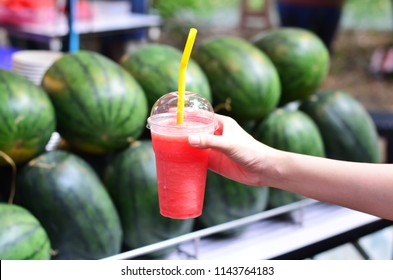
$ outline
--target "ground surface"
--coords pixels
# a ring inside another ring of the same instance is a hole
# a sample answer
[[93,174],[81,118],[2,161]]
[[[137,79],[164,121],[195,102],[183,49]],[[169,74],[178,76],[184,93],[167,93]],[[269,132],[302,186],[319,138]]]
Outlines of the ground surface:
[[334,46],[334,51],[331,57],[331,65],[329,75],[322,86],[329,88],[339,88],[351,94],[360,100],[367,109],[374,111],[382,111],[393,112],[393,78],[385,77],[380,77],[370,74],[369,65],[371,56],[375,49],[388,44],[393,43],[393,35],[391,32],[351,31],[340,31],[336,39]]

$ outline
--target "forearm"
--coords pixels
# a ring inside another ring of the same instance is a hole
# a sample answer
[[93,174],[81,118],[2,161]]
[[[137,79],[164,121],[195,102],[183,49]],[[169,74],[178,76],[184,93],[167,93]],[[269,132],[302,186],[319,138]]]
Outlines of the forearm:
[[375,164],[357,163],[333,160],[285,152],[280,152],[275,155],[273,160],[266,160],[272,163],[269,169],[267,181],[271,186],[297,193],[311,198],[336,204],[382,217],[393,220],[393,165],[385,164]]

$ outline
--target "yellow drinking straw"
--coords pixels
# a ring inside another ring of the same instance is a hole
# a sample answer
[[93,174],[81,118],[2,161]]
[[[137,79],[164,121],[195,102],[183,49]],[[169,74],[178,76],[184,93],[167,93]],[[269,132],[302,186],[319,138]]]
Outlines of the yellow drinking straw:
[[196,37],[197,31],[197,29],[193,28],[191,28],[189,32],[188,36],[182,56],[180,64],[180,68],[178,84],[178,91],[177,114],[177,124],[182,124],[184,121],[184,106],[185,100],[186,70],[187,66],[194,42]]

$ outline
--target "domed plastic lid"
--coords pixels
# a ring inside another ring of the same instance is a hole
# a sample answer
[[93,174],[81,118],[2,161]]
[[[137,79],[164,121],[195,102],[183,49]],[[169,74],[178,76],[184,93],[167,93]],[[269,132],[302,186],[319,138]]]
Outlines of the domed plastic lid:
[[163,130],[177,129],[185,128],[189,132],[201,132],[201,129],[205,131],[204,127],[213,127],[213,131],[216,126],[216,122],[213,108],[209,101],[199,94],[192,92],[185,92],[184,109],[184,123],[179,125],[177,122],[177,114],[178,92],[172,92],[164,95],[156,101],[151,110],[150,116],[148,119],[148,128],[156,131],[156,127],[162,127]]
[[[150,116],[165,113],[177,113],[178,93],[176,92],[172,92],[164,95],[156,101],[152,108]],[[210,103],[207,99],[200,95],[196,93],[192,92],[185,92],[185,102],[184,106],[185,112],[189,112],[202,110],[214,113],[214,111]]]

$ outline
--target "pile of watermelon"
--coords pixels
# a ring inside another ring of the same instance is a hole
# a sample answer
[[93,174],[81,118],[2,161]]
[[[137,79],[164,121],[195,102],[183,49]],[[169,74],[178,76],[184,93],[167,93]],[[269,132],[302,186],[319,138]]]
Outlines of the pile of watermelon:
[[[322,84],[328,73],[330,64],[329,53],[321,40],[310,31],[298,28],[279,28],[262,32],[249,41],[243,39],[225,36],[211,38],[199,44],[192,57],[198,62],[207,76],[212,90],[213,102],[216,112],[231,116],[258,140],[278,149],[315,156],[345,160],[377,163],[381,161],[377,132],[374,124],[364,107],[349,94],[338,89],[322,89]],[[300,200],[304,198],[296,194],[272,188],[267,192],[258,194],[251,188],[230,182],[223,178],[217,180],[216,176],[208,176],[206,196],[203,215],[198,219],[203,226],[210,226],[259,212],[263,209],[277,207]],[[241,233],[241,229],[229,232],[231,235]]]
[[[99,259],[184,234],[201,227],[208,227],[261,212],[270,207],[277,207],[303,198],[296,195],[264,187],[251,187],[227,179],[213,173],[208,174],[203,215],[197,219],[174,220],[159,215],[155,161],[146,120],[153,103],[163,94],[177,90],[178,71],[182,51],[171,46],[156,43],[144,45],[115,62],[93,51],[80,51],[63,55],[46,71],[40,87],[10,71],[0,70],[0,231],[0,259]],[[280,28],[261,33],[251,41],[231,36],[213,37],[197,43],[188,66],[185,89],[199,93],[211,101],[217,113],[231,116],[257,139],[277,149],[323,157],[366,162],[380,162],[377,131],[365,108],[349,94],[339,90],[320,90],[321,85],[329,70],[329,52],[314,34],[302,29]],[[173,247],[144,256],[148,258],[161,258],[177,249]],[[60,134],[61,140],[54,149],[47,145],[55,131]],[[224,232],[225,236],[243,233],[244,228]]]

